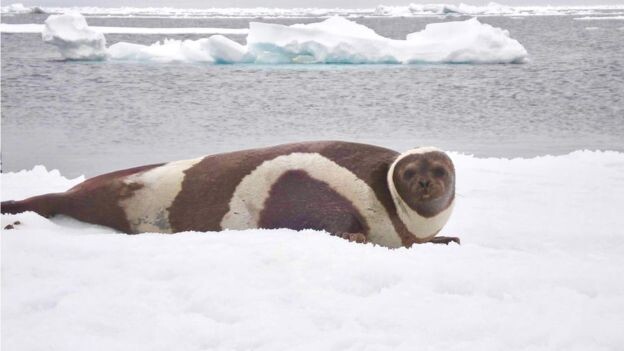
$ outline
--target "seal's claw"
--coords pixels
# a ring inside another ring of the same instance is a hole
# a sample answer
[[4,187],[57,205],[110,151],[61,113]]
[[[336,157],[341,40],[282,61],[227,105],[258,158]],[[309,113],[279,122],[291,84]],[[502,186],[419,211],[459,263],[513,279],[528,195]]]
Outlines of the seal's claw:
[[339,235],[339,236],[351,242],[362,243],[367,243],[367,239],[365,235],[362,233],[343,233]]
[[458,237],[454,237],[438,236],[440,237],[435,237],[429,241],[432,243],[437,244],[443,244],[447,245],[451,242],[454,242],[460,245],[460,240]]

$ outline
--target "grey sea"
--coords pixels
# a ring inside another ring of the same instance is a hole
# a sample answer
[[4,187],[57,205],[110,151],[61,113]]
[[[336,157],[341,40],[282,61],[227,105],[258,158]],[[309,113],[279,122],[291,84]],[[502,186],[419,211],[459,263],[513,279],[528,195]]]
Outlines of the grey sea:
[[[624,20],[578,21],[571,16],[536,16],[532,17],[482,17],[480,21],[508,30],[530,53],[527,64],[302,65],[217,65],[194,63],[95,62],[63,61],[55,48],[43,43],[39,34],[1,34],[2,171],[16,171],[42,164],[67,176],[91,175],[144,164],[196,157],[205,154],[305,140],[338,139],[372,143],[400,150],[431,144],[444,149],[484,157],[531,157],[548,154],[562,154],[581,149],[624,151]],[[100,26],[246,28],[251,20],[288,24],[313,22],[321,19],[143,18],[101,18],[88,18],[89,25]],[[467,19],[457,18],[360,18],[354,19],[385,36],[400,39],[432,22]],[[108,44],[121,41],[148,44],[167,38],[197,39],[206,35],[137,35],[107,34]],[[46,14],[2,16],[2,23],[44,23]],[[245,35],[230,35],[232,39],[244,43]]]

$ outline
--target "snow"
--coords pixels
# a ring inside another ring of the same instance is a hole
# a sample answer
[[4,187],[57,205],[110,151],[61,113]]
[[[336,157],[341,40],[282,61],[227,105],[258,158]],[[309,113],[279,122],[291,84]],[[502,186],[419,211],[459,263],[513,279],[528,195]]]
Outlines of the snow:
[[380,5],[374,8],[270,8],[266,7],[246,8],[194,8],[152,7],[119,7],[115,8],[99,7],[26,7],[21,4],[14,4],[0,8],[0,12],[4,14],[37,13],[49,13],[58,14],[70,11],[79,12],[87,16],[124,17],[174,17],[178,18],[217,17],[235,17],[239,18],[262,17],[328,17],[337,15],[348,17],[428,17],[465,15],[476,16],[523,16],[568,15],[594,15],[607,14],[624,10],[624,5],[543,6],[508,6],[492,2],[482,6],[475,6],[462,3],[456,4],[410,4],[406,6],[392,6]]
[[[161,62],[174,61],[221,63],[249,63],[272,64],[301,63],[417,63],[421,62],[436,63],[520,63],[526,60],[528,53],[517,40],[510,38],[508,31],[479,22],[476,18],[462,21],[428,24],[423,31],[409,34],[405,40],[394,40],[380,36],[368,27],[342,17],[335,16],[318,23],[287,25],[251,22],[246,47],[221,35],[197,40],[179,40],[169,39],[149,45],[121,42],[111,45],[106,52],[102,48],[104,37],[100,34],[101,40],[91,40],[94,31],[86,26],[86,22],[80,14],[51,15],[47,21],[43,39],[57,46],[64,57],[74,59],[99,59],[106,57],[112,60],[155,61]],[[90,43],[94,44],[93,53],[88,50],[67,53],[72,43],[82,49]],[[48,31],[65,39],[57,41],[46,40]],[[57,24],[55,28],[50,29],[52,23]]]
[[[144,27],[119,27],[97,26],[90,26],[91,29],[104,34],[168,34],[172,35],[181,34],[224,34],[243,35],[248,33],[248,28],[221,28],[199,27],[156,28]],[[0,23],[0,32],[5,33],[42,33],[44,29],[44,25],[36,24],[12,24]]]
[[68,13],[61,15],[52,15],[47,18],[45,22],[42,34],[42,38],[44,42],[49,43],[57,47],[64,59],[75,60],[100,60],[106,58],[106,40],[103,34],[90,28],[82,15],[78,13]]
[[[147,234],[130,236],[67,219],[48,220],[31,213],[2,216],[2,226],[20,220],[15,230],[2,230],[2,340],[4,349],[35,350],[47,349],[68,350],[230,350],[234,349],[351,350],[616,350],[624,344],[624,279],[624,216],[624,153],[579,151],[566,155],[519,159],[483,159],[451,152],[457,171],[457,207],[442,235],[459,235],[463,245],[420,245],[410,249],[389,250],[378,246],[355,244],[315,231],[255,230],[215,233]],[[1,174],[3,201],[68,188],[84,179],[65,180],[58,172],[37,167],[30,171]]]

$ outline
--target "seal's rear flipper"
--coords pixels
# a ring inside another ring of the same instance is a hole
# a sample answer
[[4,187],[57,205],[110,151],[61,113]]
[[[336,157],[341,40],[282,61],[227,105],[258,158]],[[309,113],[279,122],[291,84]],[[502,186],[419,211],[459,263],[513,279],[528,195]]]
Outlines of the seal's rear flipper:
[[2,215],[3,214],[16,214],[27,211],[24,207],[21,201],[15,201],[11,200],[9,201],[5,201],[1,202],[0,206]]
[[44,217],[50,217],[59,214],[59,203],[64,199],[62,194],[56,194],[47,194],[33,197],[18,201],[11,200],[1,202],[0,207],[2,214],[16,214],[29,211],[35,212]]

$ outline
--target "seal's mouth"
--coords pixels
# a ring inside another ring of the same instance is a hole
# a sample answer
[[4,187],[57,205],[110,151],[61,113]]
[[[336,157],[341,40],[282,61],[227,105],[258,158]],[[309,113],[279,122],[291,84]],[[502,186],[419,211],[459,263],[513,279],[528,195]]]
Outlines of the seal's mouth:
[[435,200],[439,198],[443,195],[444,191],[444,187],[442,185],[434,183],[429,183],[413,182],[416,184],[412,184],[411,189],[415,199],[420,202],[425,202]]
[[437,198],[430,194],[418,194],[420,195],[416,195],[416,200],[420,202],[424,202],[432,200],[436,199],[434,198]]

